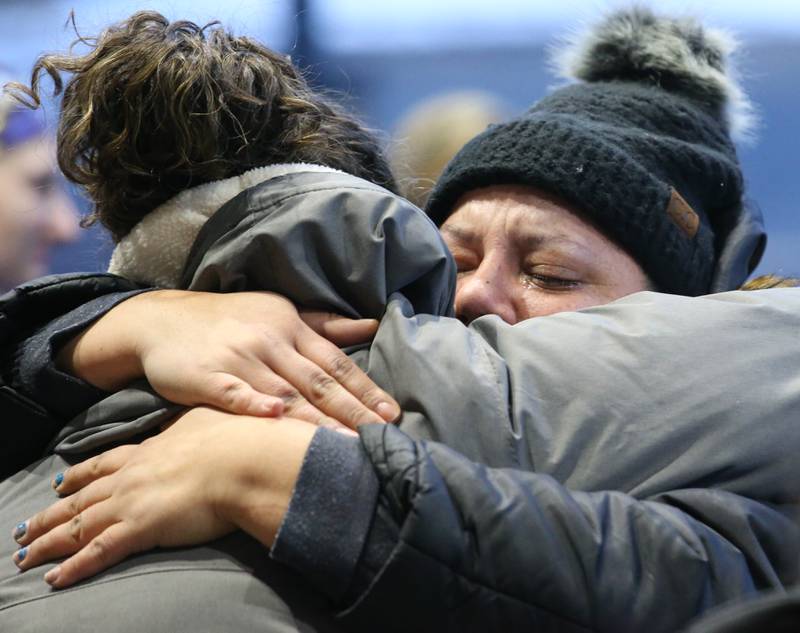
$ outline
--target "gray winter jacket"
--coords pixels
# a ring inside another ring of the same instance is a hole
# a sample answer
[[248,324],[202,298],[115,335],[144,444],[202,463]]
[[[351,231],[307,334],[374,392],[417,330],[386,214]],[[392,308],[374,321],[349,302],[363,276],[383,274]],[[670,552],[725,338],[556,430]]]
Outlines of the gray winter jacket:
[[[643,292],[606,306],[508,325],[495,317],[483,317],[467,327],[450,317],[455,268],[434,227],[416,208],[373,185],[341,174],[293,174],[256,186],[225,205],[204,227],[185,270],[186,287],[223,292],[253,289],[277,290],[300,304],[356,316],[384,316],[372,347],[351,352],[373,379],[397,398],[405,412],[400,427],[362,427],[360,443],[321,431],[315,437],[273,555],[302,575],[336,605],[340,626],[370,630],[672,631],[713,605],[796,581],[800,533],[794,519],[800,439],[797,416],[800,385],[796,332],[800,319],[800,293],[792,289],[686,298]],[[176,411],[143,386],[108,397],[68,424],[55,442],[56,459],[75,459],[145,433]],[[122,565],[128,573],[149,562],[145,555]],[[282,607],[297,615],[308,608],[287,598]],[[0,624],[7,602],[0,590]],[[14,493],[3,483],[0,500]],[[33,473],[13,480],[24,484]]]

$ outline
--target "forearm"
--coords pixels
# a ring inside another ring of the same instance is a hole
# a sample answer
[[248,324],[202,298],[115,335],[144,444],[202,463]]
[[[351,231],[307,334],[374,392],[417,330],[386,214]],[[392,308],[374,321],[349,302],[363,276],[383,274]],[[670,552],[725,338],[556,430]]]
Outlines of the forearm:
[[[0,297],[0,368],[7,384],[28,396],[32,395],[20,380],[20,359],[24,359],[38,343],[46,344],[52,336],[58,336],[63,329],[72,326],[85,327],[87,313],[80,309],[99,300],[103,305],[93,314],[89,315],[89,321],[114,304],[113,296],[127,297],[129,293],[141,291],[137,285],[125,279],[109,274],[76,273],[65,275],[56,275],[34,280],[20,286]],[[69,322],[62,321],[69,313],[76,316]],[[61,321],[59,329],[55,330],[51,327],[56,321]]]
[[123,278],[105,273],[73,273],[62,275],[53,275],[33,280],[21,285],[0,297],[0,344],[6,353],[8,347],[22,340],[51,321],[96,298],[110,294],[138,290],[140,286]]
[[[378,472],[383,471],[381,493],[400,528],[398,546],[370,589],[376,605],[393,583],[400,583],[409,563],[432,569],[425,591],[432,595],[449,594],[435,621],[444,630],[485,630],[474,622],[506,622],[505,630],[526,630],[532,621],[604,631],[675,630],[700,611],[759,590],[797,581],[798,526],[783,513],[763,503],[703,486],[641,500],[619,492],[577,492],[566,488],[550,477],[508,469],[488,469],[434,443],[412,442],[390,427],[377,434],[368,428],[362,437]],[[423,597],[419,587],[405,586],[408,601]]]
[[62,371],[55,361],[60,350],[111,308],[145,290],[134,290],[120,292],[109,292],[90,300],[52,320],[43,327],[24,337],[9,351],[8,362],[9,384],[25,396],[41,404],[57,418],[67,420],[105,396],[105,392],[67,371]]
[[[423,610],[430,630],[485,630],[501,622],[503,630],[529,630],[532,624],[569,630],[673,630],[698,613],[721,602],[793,580],[798,575],[792,556],[799,541],[797,526],[770,507],[725,492],[708,490],[684,491],[644,502],[616,492],[581,493],[567,490],[551,478],[528,472],[487,469],[437,445],[405,439],[396,429],[363,428],[362,441],[380,481],[379,503],[369,505],[369,528],[349,530],[365,544],[356,564],[351,556],[340,555],[327,582],[320,577],[319,555],[314,548],[325,542],[327,526],[316,517],[330,510],[331,501],[357,485],[360,476],[351,471],[349,484],[321,482],[319,514],[287,515],[287,521],[304,522],[306,550],[296,543],[288,553],[280,535],[273,555],[303,571],[340,606],[354,605],[342,614],[352,626],[367,625],[377,617],[390,622],[386,630],[405,630]],[[343,579],[350,579],[350,593],[344,597]],[[356,518],[360,509],[350,506]]]
[[[60,370],[87,382],[95,387],[108,391],[117,391],[144,374],[141,361],[140,347],[149,327],[153,327],[149,320],[155,312],[153,300],[157,293],[151,292],[132,297],[114,307],[62,347],[56,357],[56,367]],[[171,291],[157,291],[162,295]]]
[[315,434],[306,454],[286,513],[271,552],[273,558],[305,573],[311,582],[322,592],[337,602],[352,592],[352,585],[362,587],[362,579],[353,577],[376,510],[378,498],[378,479],[358,439],[321,428]]

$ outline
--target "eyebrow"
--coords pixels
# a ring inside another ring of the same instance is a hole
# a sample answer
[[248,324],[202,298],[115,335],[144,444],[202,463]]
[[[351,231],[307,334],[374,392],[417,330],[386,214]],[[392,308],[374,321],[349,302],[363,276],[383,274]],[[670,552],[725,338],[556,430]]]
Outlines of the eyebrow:
[[473,230],[462,227],[451,225],[444,225],[439,228],[441,233],[452,237],[462,243],[469,243],[477,241],[476,233]]
[[[533,235],[518,236],[515,240],[520,247],[529,251],[533,251],[538,249],[545,245],[563,245],[573,249],[586,250],[584,245],[566,236],[533,234]],[[471,229],[455,225],[444,225],[440,228],[440,232],[453,238],[460,243],[465,244],[470,244],[479,241],[479,237],[477,233]]]
[[577,249],[583,252],[587,250],[585,245],[566,236],[554,235],[530,235],[526,236],[522,236],[516,240],[519,246],[527,250],[532,251],[539,249],[544,245],[551,246],[551,245],[568,247],[570,250]]

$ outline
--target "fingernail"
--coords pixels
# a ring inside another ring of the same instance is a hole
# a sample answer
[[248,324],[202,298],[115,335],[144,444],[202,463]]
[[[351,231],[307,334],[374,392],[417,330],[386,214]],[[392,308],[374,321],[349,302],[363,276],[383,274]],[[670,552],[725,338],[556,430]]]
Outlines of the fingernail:
[[392,422],[400,415],[400,411],[398,407],[392,405],[386,402],[380,402],[376,407],[376,411],[381,418],[388,422]]
[[335,429],[336,432],[341,433],[346,435],[358,437],[358,433],[348,428],[345,428],[339,427]]
[[17,551],[14,557],[17,564],[19,564],[24,561],[26,557],[28,552],[28,548],[27,547],[23,547]]
[[64,478],[64,474],[63,472],[59,472],[55,477],[52,484],[54,489],[57,489],[63,482]]
[[61,571],[60,566],[58,566],[48,571],[44,576],[44,581],[51,585],[55,584],[58,580]]
[[283,410],[283,401],[271,402],[264,402],[261,407],[262,413],[265,415],[272,417],[279,417]]
[[14,540],[19,540],[24,537],[27,530],[27,522],[20,522],[15,528],[13,532],[13,536]]

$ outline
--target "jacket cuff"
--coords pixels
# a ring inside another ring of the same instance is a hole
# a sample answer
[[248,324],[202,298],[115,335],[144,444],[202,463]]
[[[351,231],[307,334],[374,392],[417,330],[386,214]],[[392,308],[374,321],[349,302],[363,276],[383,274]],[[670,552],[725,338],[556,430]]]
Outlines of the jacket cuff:
[[342,599],[353,580],[376,511],[379,489],[377,476],[358,439],[320,427],[313,438],[305,457],[288,509],[271,550],[272,558],[301,572],[316,587],[336,603]]
[[83,380],[57,369],[55,363],[56,357],[61,348],[75,336],[120,303],[127,299],[152,289],[141,289],[131,291],[111,293],[92,300],[49,323],[19,345],[16,351],[12,370],[13,384],[22,394],[39,403],[53,415],[63,420],[68,420],[106,396],[106,392]]

